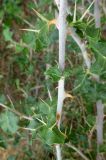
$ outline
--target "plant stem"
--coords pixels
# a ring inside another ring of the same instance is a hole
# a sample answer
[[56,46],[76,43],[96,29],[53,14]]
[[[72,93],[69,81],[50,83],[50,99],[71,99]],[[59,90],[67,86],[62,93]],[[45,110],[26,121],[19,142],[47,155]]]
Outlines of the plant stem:
[[[65,66],[65,52],[66,36],[66,30],[67,26],[66,22],[67,10],[67,0],[60,0],[59,9],[59,68],[63,73]],[[60,129],[61,116],[62,112],[64,97],[64,77],[61,77],[59,81],[58,82],[58,95],[57,106],[56,121],[58,128]],[[56,146],[57,160],[61,160],[62,159],[60,146],[58,143]]]
[[63,102],[65,97],[64,86],[64,77],[63,77],[59,80],[58,85],[58,95],[57,108],[56,119],[58,128],[60,129],[61,116],[62,112]]
[[100,0],[95,0],[94,7],[94,14],[95,22],[95,26],[96,28],[100,28],[101,24],[101,20],[100,16],[101,18],[100,7],[99,9],[100,5]]
[[70,33],[72,37],[79,47],[81,49],[82,55],[84,59],[84,61],[88,69],[90,69],[91,65],[91,63],[87,53],[86,46],[82,41],[81,39],[75,31],[75,30],[72,26],[70,29]]
[[104,114],[103,109],[104,111],[104,105],[103,105],[101,100],[99,100],[96,102],[97,110],[97,120],[96,121],[97,125],[96,123],[97,127],[97,143],[98,145],[103,144],[103,124]]
[[[66,30],[67,26],[66,22],[67,8],[67,0],[60,0],[59,15],[59,67],[61,71],[64,71],[65,65],[65,52],[66,36]],[[58,83],[58,94],[57,109],[57,123],[59,129],[60,127],[61,115],[62,111],[64,96],[64,77],[61,77]]]
[[57,160],[62,160],[61,151],[60,145],[58,143],[56,146],[56,152]]
[[[97,113],[96,123],[97,137],[97,153],[96,160],[100,160],[101,159],[101,155],[99,151],[99,148],[102,143],[103,145],[103,126],[104,112],[104,106],[102,102],[102,100],[98,100],[96,103]],[[95,28],[100,28],[101,26],[101,17],[100,4],[100,0],[95,0],[94,11],[95,24]]]
[[67,0],[60,0],[59,16],[59,67],[63,72],[65,65],[65,50],[66,36],[66,25],[67,27],[66,22],[67,8]]

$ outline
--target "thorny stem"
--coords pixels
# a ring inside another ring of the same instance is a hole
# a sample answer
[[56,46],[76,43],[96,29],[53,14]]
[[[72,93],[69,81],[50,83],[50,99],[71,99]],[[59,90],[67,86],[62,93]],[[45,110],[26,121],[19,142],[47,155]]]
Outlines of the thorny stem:
[[[65,65],[65,51],[66,35],[66,27],[67,27],[66,23],[67,7],[67,0],[60,0],[59,15],[59,67],[61,71],[64,71]],[[64,96],[64,77],[61,77],[58,83],[58,95],[57,110],[57,125],[59,129],[60,127],[61,115],[62,111]]]
[[59,67],[63,72],[65,65],[65,50],[66,36],[66,25],[67,27],[66,22],[67,8],[67,0],[60,0],[59,16]]
[[[64,71],[65,65],[65,52],[66,36],[66,30],[67,26],[66,22],[67,10],[67,0],[56,0],[57,4],[58,2],[59,14],[59,20],[58,18],[59,22],[59,67],[61,71]],[[58,82],[58,96],[57,107],[56,120],[58,128],[60,129],[60,125],[61,119],[62,110],[64,98],[64,77],[61,77],[59,81]],[[58,143],[56,146],[57,160],[61,160],[62,159],[60,146]]]
[[97,142],[98,146],[99,144],[103,144],[103,126],[104,112],[103,114],[104,105],[103,105],[101,100],[99,100],[96,102],[97,110],[97,119],[96,123],[97,131]]
[[[103,110],[104,106],[101,100],[99,100],[96,102],[97,110],[97,118],[96,122],[97,136],[97,155],[96,159],[98,160],[100,159],[99,148],[100,144],[103,144],[103,115],[104,117],[103,112]],[[75,30],[76,29],[72,28],[70,30],[72,38],[74,39],[80,48],[84,59],[86,65],[89,70],[91,66],[91,63],[87,53],[86,46],[81,40],[80,38],[75,31]],[[99,0],[95,0],[94,10],[95,26],[96,28],[100,28],[101,25],[100,20],[100,13],[99,4]],[[97,75],[91,75],[94,76],[98,77],[96,79],[97,83],[99,80],[99,76]]]
[[65,95],[64,88],[64,77],[63,77],[59,80],[58,85],[58,95],[57,108],[56,119],[58,128],[60,129],[61,116],[62,112],[63,103]]
[[[102,143],[103,145],[103,125],[104,111],[104,106],[102,102],[102,100],[98,100],[96,103],[97,111],[96,126],[97,134],[97,153],[96,160],[100,160],[101,158],[101,156],[99,152],[99,148]],[[94,9],[95,26],[96,28],[100,28],[101,26],[101,17],[100,4],[100,0],[95,0]]]
[[[97,110],[97,117],[96,122],[97,136],[97,145],[98,149],[97,150],[98,154],[97,155],[97,160],[99,160],[98,156],[99,157],[100,157],[99,152],[99,145],[103,143],[103,108],[104,108],[101,100],[100,100],[96,102]],[[89,58],[88,57],[86,47],[84,43],[82,43],[80,37],[76,34],[74,29],[72,27],[71,31],[71,35],[72,37],[76,42],[80,48],[82,52],[83,57],[86,65],[88,69],[90,69],[91,63]],[[93,75],[91,76],[95,76],[97,83],[99,80],[97,79],[99,79],[98,75]]]
[[100,145],[104,144],[103,143],[103,126],[104,112],[104,106],[102,102],[102,100],[98,100],[96,103],[97,111],[96,123],[97,137],[97,151],[96,160],[100,160],[103,159],[102,155],[100,153]]
[[[55,0],[58,2],[59,14],[59,68],[63,71],[65,67],[65,47],[66,31],[66,21],[65,23],[67,9],[64,9],[68,7],[67,6],[66,2],[63,0]],[[60,128],[61,115],[63,103],[64,97],[64,77],[63,77],[59,80],[58,85],[58,94],[57,111],[57,123],[59,130]],[[88,69],[90,69],[91,65],[91,62],[88,56],[86,46],[84,42],[83,43],[80,37],[79,37],[77,33],[76,33],[74,28],[71,28],[70,30],[72,38],[74,39],[80,48],[82,53],[82,55],[84,59],[84,61]],[[100,26],[100,10],[98,4],[99,6],[99,0],[96,0],[95,2],[94,9],[95,24],[96,28],[99,28]],[[61,160],[61,153],[60,146],[58,145],[56,145],[57,155],[57,160]],[[82,20],[87,11],[86,11],[84,15],[82,16],[80,20]],[[102,125],[103,119],[103,118],[102,118],[101,123]],[[94,0],[91,5],[90,6],[94,3]],[[103,131],[102,129],[101,133]],[[103,114],[103,109],[102,112]],[[101,128],[103,128],[102,126]],[[102,102],[101,103],[102,105]],[[100,119],[100,116],[99,117]]]
[[[97,112],[96,126],[97,132],[97,155],[96,159],[98,160],[100,159],[99,148],[100,144],[103,144],[103,115],[104,117],[103,113],[103,109],[104,107],[102,101],[103,100],[100,100],[96,102]],[[72,38],[74,39],[80,48],[84,59],[86,65],[89,70],[91,66],[91,64],[90,60],[87,54],[86,45],[82,42],[80,38],[75,31],[74,27],[73,29],[72,27],[70,30]],[[97,0],[95,1],[94,10],[95,26],[96,28],[100,28],[101,24],[100,23],[100,13],[99,4],[99,0]],[[100,76],[96,75],[97,79],[97,83],[98,81],[99,77]]]

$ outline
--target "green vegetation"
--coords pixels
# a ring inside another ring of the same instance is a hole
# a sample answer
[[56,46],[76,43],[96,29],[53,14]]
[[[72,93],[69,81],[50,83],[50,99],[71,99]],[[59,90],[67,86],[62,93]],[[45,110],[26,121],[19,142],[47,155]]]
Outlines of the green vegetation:
[[[85,1],[84,7],[81,0],[76,1],[76,10],[74,1],[68,0],[70,13],[68,12],[66,20],[67,22],[67,30],[65,62],[65,69],[63,70],[59,67],[58,58],[59,43],[58,24],[55,19],[58,17],[58,9],[54,1],[48,0],[2,0],[0,3],[0,66],[0,154],[1,160],[45,160],[56,159],[56,153],[55,148],[56,144],[60,144],[61,146],[63,160],[96,160],[98,152],[105,160],[106,156],[106,77],[106,11],[106,4],[100,4],[101,8],[101,27],[95,27],[95,20],[93,15],[94,11],[94,4],[86,0]],[[65,95],[62,114],[62,118],[60,128],[57,126],[56,117],[57,108],[58,82],[63,76],[65,80]],[[97,110],[97,105],[98,101],[101,101],[104,107],[103,116],[103,126],[104,130],[103,135],[103,144],[98,144],[96,128]],[[87,8],[90,8],[83,18],[83,15]],[[87,52],[86,57],[83,55],[83,51]]]

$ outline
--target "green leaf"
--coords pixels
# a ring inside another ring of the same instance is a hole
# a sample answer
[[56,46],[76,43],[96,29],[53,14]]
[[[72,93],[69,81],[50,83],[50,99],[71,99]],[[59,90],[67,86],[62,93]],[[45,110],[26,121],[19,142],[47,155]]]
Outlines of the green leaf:
[[92,64],[91,68],[91,72],[96,74],[99,75],[102,73],[102,65],[101,67],[99,63],[97,63],[97,61],[93,64]]
[[95,116],[90,114],[87,116],[87,122],[91,125],[93,126],[95,124],[96,120]]
[[106,58],[106,42],[96,42],[94,43],[93,44],[93,49],[98,53],[105,56]]
[[95,67],[93,68],[97,67],[97,69],[100,73],[104,70],[105,72],[106,68],[106,42],[99,42],[91,40],[89,41],[90,43],[89,47],[93,50],[94,55],[96,59],[96,61],[93,65],[92,68]]
[[38,106],[39,112],[43,114],[44,115],[48,115],[49,114],[49,110],[50,108],[48,107],[50,106],[45,103],[41,101],[41,102],[38,103]]
[[16,115],[13,115],[15,114],[9,111],[5,111],[7,112],[1,113],[0,118],[0,126],[3,130],[4,132],[8,132],[13,134],[14,133],[18,130],[18,119]]
[[36,51],[39,52],[44,48],[44,45],[40,39],[36,39]]
[[35,48],[36,36],[36,34],[32,32],[28,32],[26,31],[23,35],[22,39],[24,43],[26,43],[29,47],[34,48]]
[[[70,42],[67,46],[68,49],[72,52],[80,53],[80,49],[76,42],[75,42],[71,36],[68,36],[68,41],[70,41]],[[71,45],[70,46],[70,44],[71,44]]]
[[76,22],[71,24],[72,25],[79,30],[85,30],[87,26],[87,23],[79,21]]
[[10,15],[15,17],[15,16],[19,15],[17,16],[22,15],[22,10],[20,6],[19,8],[20,4],[19,6],[20,2],[20,0],[15,0],[17,1],[12,0],[8,1],[9,0],[5,0],[3,1],[4,5],[4,10],[7,15],[10,16]]
[[0,19],[3,19],[4,14],[4,10],[0,10]]
[[20,44],[16,44],[15,50],[17,54],[18,53],[19,53],[23,51],[24,47],[19,45]]
[[6,98],[5,95],[1,94],[0,97],[0,101],[1,103],[5,103],[6,102]]
[[49,75],[49,79],[50,77],[54,82],[58,81],[61,77],[62,76],[62,72],[60,70],[56,65],[55,67],[50,67],[45,73],[48,77]]
[[90,26],[87,27],[85,32],[87,37],[90,38],[94,39],[94,40],[98,41],[100,37],[100,30]]
[[3,35],[5,39],[5,41],[12,41],[12,37],[13,33],[9,31],[11,30],[7,27],[3,30]]
[[0,147],[6,148],[7,146],[7,142],[6,144],[5,136],[4,138],[1,134],[0,137]]
[[106,144],[102,144],[104,145],[101,145],[99,149],[100,149],[100,153],[106,153]]
[[63,144],[65,140],[65,138],[64,134],[63,134],[59,131],[57,127],[51,128],[47,128],[49,127],[45,126],[41,129],[40,134],[40,136],[46,144],[50,145],[57,144]]
[[16,157],[12,155],[10,155],[7,160],[16,160]]

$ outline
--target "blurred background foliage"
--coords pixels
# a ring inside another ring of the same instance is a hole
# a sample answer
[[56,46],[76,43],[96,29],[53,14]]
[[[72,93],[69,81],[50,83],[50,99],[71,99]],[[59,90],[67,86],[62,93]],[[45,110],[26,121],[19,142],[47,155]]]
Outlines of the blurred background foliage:
[[[96,156],[96,132],[95,128],[96,118],[96,100],[102,99],[105,105],[106,103],[106,33],[106,16],[102,12],[102,29],[96,30],[94,26],[94,21],[89,25],[87,25],[87,16],[82,23],[78,22],[72,25],[72,17],[70,14],[67,18],[69,26],[73,25],[76,29],[78,34],[87,44],[87,49],[92,62],[93,63],[89,74],[84,66],[82,57],[80,53],[80,49],[70,36],[67,37],[66,60],[66,68],[63,74],[58,68],[58,31],[53,24],[49,28],[46,20],[54,20],[57,9],[53,1],[49,0],[0,0],[0,77],[0,154],[1,160],[44,160],[55,159],[55,153],[54,144],[58,143],[62,144],[63,158],[65,160],[81,160],[81,158],[77,152],[71,148],[65,146],[70,142],[77,148],[87,156],[90,160],[94,160]],[[61,133],[57,128],[55,124],[55,120],[57,97],[57,82],[62,75],[64,75],[66,79],[65,88],[68,93],[73,95],[74,99],[67,98],[64,102],[64,110],[62,118]],[[77,20],[82,16],[81,1],[77,1]],[[106,153],[106,132],[104,132],[104,143],[101,147],[101,152],[102,154]],[[90,78],[92,74],[98,74],[101,79],[101,83],[98,83]],[[69,0],[69,6],[73,14],[74,6],[74,1]],[[33,9],[34,8],[42,16],[47,18],[43,20],[37,16]],[[22,30],[23,29],[41,30],[39,32],[34,32]],[[24,116],[33,117],[33,120],[28,120],[27,118],[23,118]],[[90,5],[86,1],[84,10]],[[51,95],[51,100],[47,90],[50,89]],[[104,130],[106,129],[106,125],[104,120]],[[93,9],[91,8],[91,13],[93,13]],[[106,113],[106,104],[104,113]],[[50,66],[49,70],[46,66]]]

